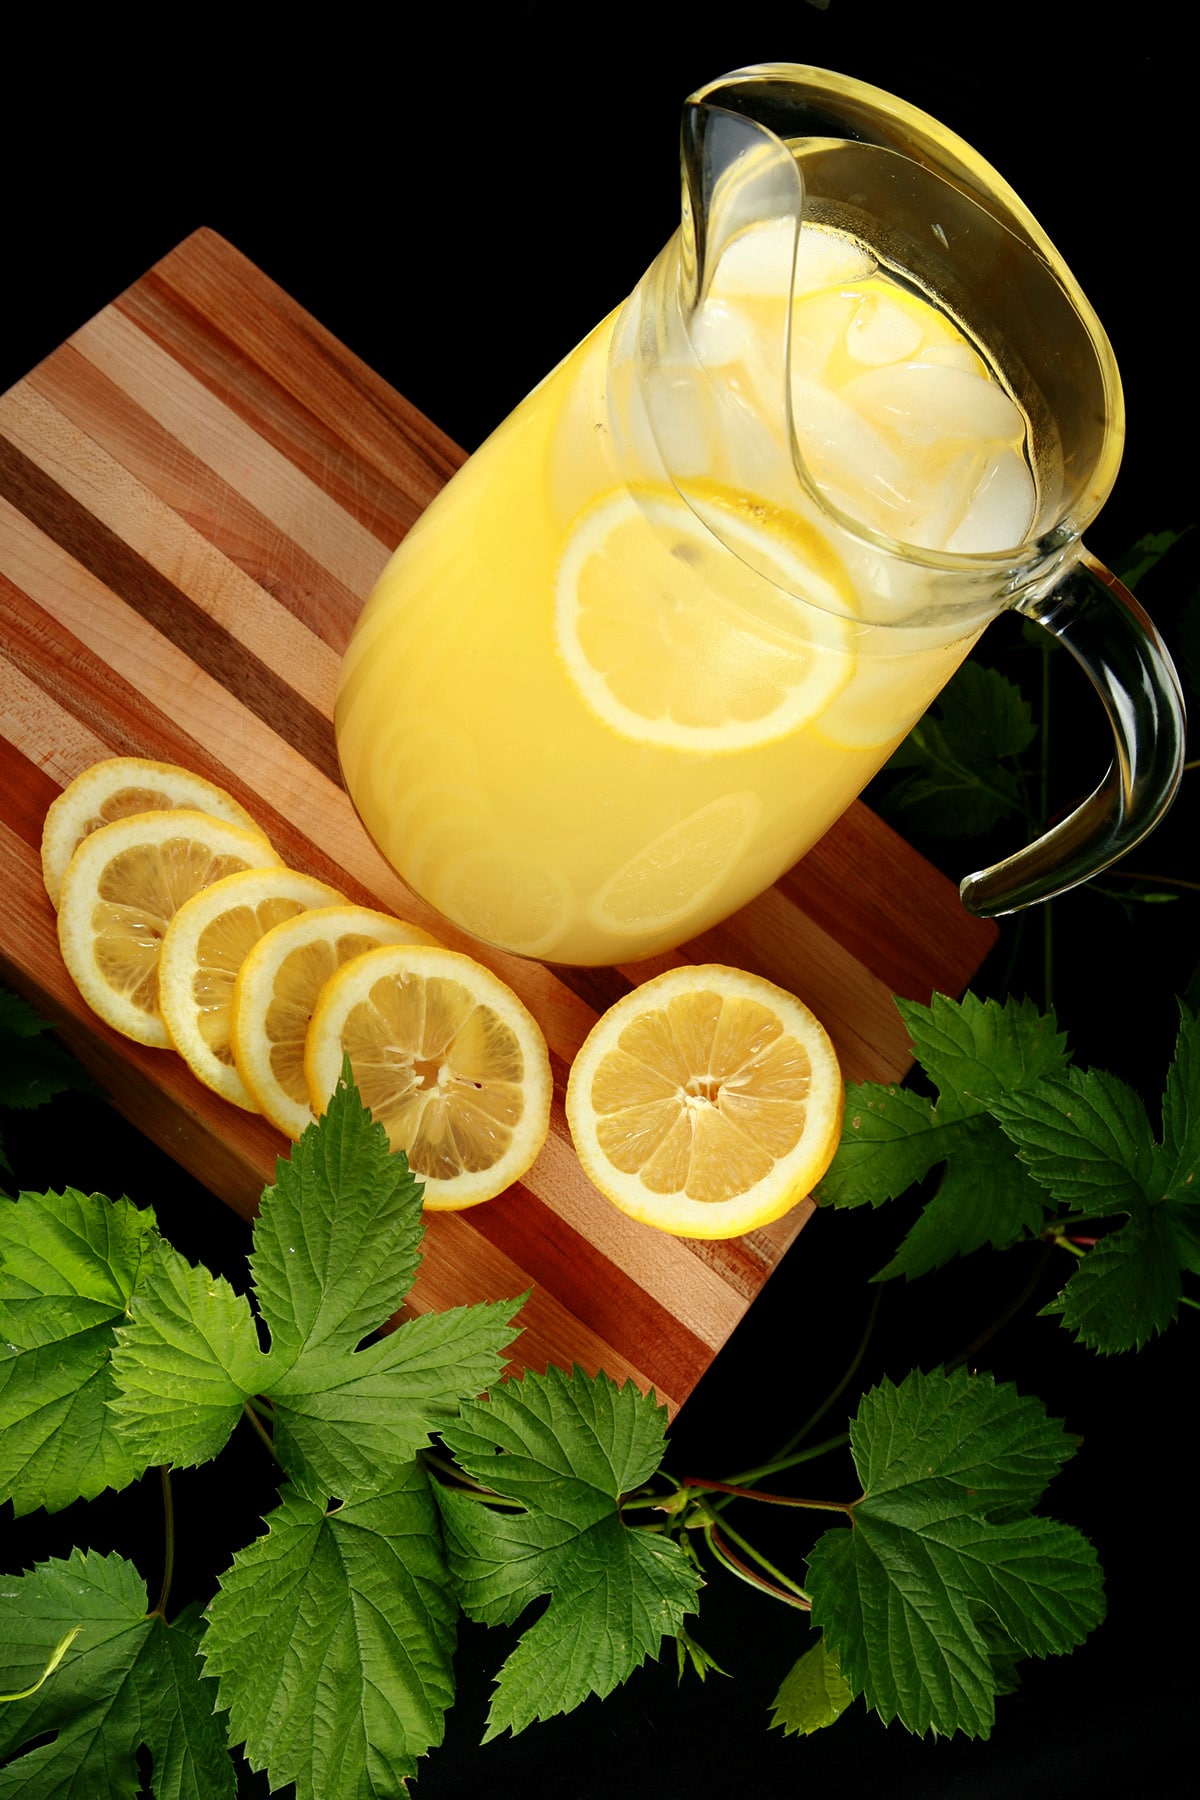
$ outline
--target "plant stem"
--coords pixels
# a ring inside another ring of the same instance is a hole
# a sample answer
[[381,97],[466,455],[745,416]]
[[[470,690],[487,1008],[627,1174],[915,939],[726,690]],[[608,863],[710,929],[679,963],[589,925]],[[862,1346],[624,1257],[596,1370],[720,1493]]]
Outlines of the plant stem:
[[806,1598],[800,1598],[768,1581],[751,1569],[729,1550],[713,1525],[706,1534],[710,1549],[718,1562],[742,1580],[777,1599],[800,1610],[811,1611],[811,1602]]
[[1143,881],[1159,886],[1176,888],[1200,892],[1200,882],[1170,875],[1162,875],[1118,866],[1105,871],[1105,881],[1116,880]]
[[790,1447],[798,1440],[794,1437],[775,1459],[748,1471],[741,1472],[731,1478],[729,1493],[732,1498],[746,1491],[751,1491],[756,1483],[767,1477],[814,1460],[834,1450],[844,1447],[849,1440],[849,1430],[843,1430],[830,1437],[822,1440],[804,1450],[794,1450]]
[[[783,1572],[726,1521],[722,1521],[719,1534],[722,1542],[728,1551],[727,1539],[734,1543],[772,1577],[774,1581],[808,1605],[811,1597],[801,1585]],[[713,1532],[717,1531],[714,1524]]]
[[852,1503],[825,1501],[794,1496],[780,1495],[757,1489],[699,1477],[685,1477],[682,1484],[686,1487],[781,1506],[815,1510],[833,1510],[852,1515]]
[[278,1465],[279,1460],[274,1450],[272,1438],[259,1417],[257,1411],[249,1399],[243,1401],[243,1410],[253,1428],[262,1441],[273,1460]]
[[[662,1511],[674,1510],[672,1505],[675,1495],[667,1495],[648,1493],[620,1499],[619,1506],[622,1514],[632,1510],[647,1509],[656,1509]],[[681,1491],[677,1487],[675,1494]]]
[[1095,1245],[1096,1239],[1084,1240],[1074,1239],[1059,1232],[1053,1232],[1048,1234],[1045,1241],[1058,1248],[1062,1249],[1079,1258],[1087,1254],[1087,1249]]
[[169,1468],[161,1466],[159,1471],[164,1517],[164,1567],[161,1588],[157,1603],[150,1616],[166,1620],[166,1609],[172,1584],[175,1553],[175,1530],[172,1483]]

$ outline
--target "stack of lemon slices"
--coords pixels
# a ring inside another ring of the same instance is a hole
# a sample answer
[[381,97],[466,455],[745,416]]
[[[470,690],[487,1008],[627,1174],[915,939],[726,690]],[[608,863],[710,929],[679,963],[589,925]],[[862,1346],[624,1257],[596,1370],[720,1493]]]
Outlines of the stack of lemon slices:
[[175,1049],[205,1085],[296,1138],[330,1100],[348,1054],[359,1091],[424,1182],[426,1207],[453,1210],[491,1198],[528,1171],[548,1133],[552,1085],[546,1041],[526,1008],[492,972],[398,919],[348,902],[334,887],[287,867],[248,813],[222,790],[181,768],[122,756],[88,768],[51,804],[43,833],[43,870],[67,970],[92,1010],[118,1031],[144,1045]]
[[[425,1184],[425,1206],[450,1211],[493,1198],[527,1172],[548,1136],[553,1081],[545,1039],[521,1000],[490,970],[401,920],[350,902],[329,885],[287,867],[249,815],[218,788],[172,766],[118,757],[86,771],[49,808],[43,842],[43,864],[65,964],[86,1001],[108,1024],[141,1044],[174,1048],[205,1085],[296,1138],[327,1105],[348,1058],[360,1095]],[[843,1090],[836,1054],[822,1026],[799,999],[753,974],[712,964],[676,968],[635,988],[599,1019],[574,1060],[566,1092],[567,1123],[584,1172],[612,1204],[646,1225],[693,1238],[730,1238],[769,1223],[805,1198],[823,1175],[840,1139]]]

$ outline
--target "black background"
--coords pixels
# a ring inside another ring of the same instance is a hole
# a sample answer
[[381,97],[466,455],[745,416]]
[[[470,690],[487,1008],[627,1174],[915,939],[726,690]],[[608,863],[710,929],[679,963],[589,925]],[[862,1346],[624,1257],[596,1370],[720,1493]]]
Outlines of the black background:
[[[534,3],[424,26],[343,6],[304,26],[295,13],[171,17],[172,39],[131,22],[39,27],[7,78],[0,389],[4,389],[196,226],[215,227],[465,447],[473,448],[537,379],[632,286],[677,222],[677,107],[694,87],[726,70],[763,59],[819,63],[877,83],[938,116],[975,144],[1015,186],[1065,255],[1109,330],[1126,383],[1126,465],[1089,544],[1112,561],[1143,533],[1195,523],[1195,285],[1189,273],[1195,121],[1181,37],[1161,5],[1128,6],[1103,23],[1092,6],[916,7],[836,0],[824,11],[796,0],[690,26],[681,9],[656,5],[606,11]],[[1196,1748],[1192,1513],[1188,1482],[1197,1374],[1195,1313],[1136,1357],[1096,1359],[1029,1307],[977,1359],[1045,1400],[1086,1441],[1049,1496],[1049,1510],[1088,1531],[1109,1574],[1109,1621],[1075,1656],[1025,1668],[987,1744],[918,1742],[854,1707],[833,1730],[802,1742],[766,1730],[773,1692],[806,1638],[802,1619],[715,1572],[695,1632],[731,1677],[675,1683],[673,1660],[640,1672],[611,1700],[481,1749],[488,1690],[510,1638],[467,1628],[460,1639],[458,1707],[415,1788],[422,1800],[541,1793],[582,1800],[620,1790],[808,1795],[825,1800],[876,1792],[956,1800],[1022,1795],[1165,1797],[1185,1792],[1181,1759]],[[898,1205],[873,1218],[819,1214],[677,1422],[668,1459],[674,1472],[723,1476],[767,1457],[838,1379],[860,1340],[873,1294],[866,1278],[886,1260],[910,1214]],[[1194,900],[1135,910],[1086,891],[1055,906],[1056,1001],[1080,1062],[1113,1067],[1157,1103],[1182,994],[1197,964]],[[93,1188],[152,1204],[182,1249],[236,1275],[248,1233],[97,1103],[73,1101],[1,1127],[21,1184]],[[972,1343],[1036,1273],[1028,1250],[888,1287],[859,1383],[937,1363]],[[252,1454],[177,1479],[183,1588],[249,1536],[272,1493]],[[85,1536],[135,1554],[154,1588],[159,1558],[154,1491],[50,1521],[0,1522],[9,1567]],[[1088,699],[1068,682],[1057,700],[1054,744],[1062,783],[1099,778],[1105,751]],[[1195,878],[1194,805],[1186,788],[1172,818],[1138,857],[1142,868]],[[1011,949],[1022,985],[1041,1000],[1040,925],[1010,926],[978,985],[995,986]],[[1187,540],[1142,590],[1169,632],[1196,574]],[[743,1523],[798,1575],[809,1538],[790,1514]],[[848,1461],[835,1458],[804,1480],[843,1497],[853,1489]],[[961,874],[975,851],[949,845],[945,866]],[[1051,1266],[1036,1293],[1044,1301],[1065,1271]]]

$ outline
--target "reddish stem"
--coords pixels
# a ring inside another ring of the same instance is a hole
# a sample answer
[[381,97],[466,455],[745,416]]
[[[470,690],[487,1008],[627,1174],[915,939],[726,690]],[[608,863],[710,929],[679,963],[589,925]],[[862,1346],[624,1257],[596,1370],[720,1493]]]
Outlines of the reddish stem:
[[811,1611],[811,1602],[791,1593],[760,1575],[731,1550],[714,1525],[710,1528],[709,1537],[714,1550],[746,1581],[772,1596],[800,1610]]
[[716,1492],[776,1505],[797,1507],[805,1509],[834,1510],[850,1514],[853,1508],[846,1503],[816,1500],[775,1494],[758,1489],[734,1485],[711,1479],[686,1476],[682,1482],[682,1486]]

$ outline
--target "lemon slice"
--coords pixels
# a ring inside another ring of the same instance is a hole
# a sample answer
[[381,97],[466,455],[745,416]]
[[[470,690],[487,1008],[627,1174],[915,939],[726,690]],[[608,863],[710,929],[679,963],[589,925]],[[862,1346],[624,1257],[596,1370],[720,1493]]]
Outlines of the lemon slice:
[[548,864],[541,860],[494,850],[473,850],[452,858],[428,890],[428,897],[442,914],[483,942],[501,946],[517,954],[535,958],[550,957],[563,936],[575,908],[571,894],[562,877]]
[[630,992],[598,1021],[574,1061],[567,1089],[567,1121],[583,1169],[601,1193],[631,1217],[677,1235],[714,1239],[740,1235],[780,1217],[810,1192],[827,1168],[839,1141],[844,1090],[836,1055],[824,1028],[797,998],[755,975],[713,964],[673,969]]
[[89,832],[75,850],[62,877],[58,918],[59,941],[67,970],[93,1011],[124,1035],[149,1046],[168,1047],[171,1041],[159,1009],[158,962],[161,943],[178,908],[200,890],[236,871],[280,865],[281,860],[264,835],[192,809],[169,809],[131,815]]
[[365,907],[347,904],[304,911],[270,929],[245,956],[234,983],[230,1023],[230,1038],[235,1066],[258,1109],[284,1133],[296,1139],[313,1119],[304,1072],[304,1050],[309,1025],[321,988],[344,963],[370,949],[392,943],[434,943],[435,939],[418,927]]
[[[578,691],[592,712],[621,737],[701,753],[745,749],[797,730],[821,713],[849,679],[853,669],[849,622],[840,615],[853,606],[848,587],[824,541],[798,519],[738,503],[735,496],[708,495],[705,507],[721,538],[677,494],[646,489],[611,494],[581,516],[567,544],[556,575],[555,627],[558,650]],[[790,598],[805,594],[812,606]]]
[[201,777],[174,765],[136,757],[117,757],[98,762],[81,772],[51,804],[45,817],[41,847],[43,878],[51,901],[57,909],[63,874],[74,850],[85,836],[104,824],[145,811],[171,809],[197,810],[259,832],[255,821],[227,792]]
[[337,904],[345,897],[327,884],[283,866],[237,872],[195,894],[174,914],[163,939],[159,961],[159,1006],[172,1043],[196,1076],[221,1096],[253,1112],[259,1109],[236,1068],[230,1041],[230,1014],[235,980],[244,959],[268,930],[306,909]]
[[699,930],[705,911],[739,862],[761,812],[761,803],[755,794],[747,791],[724,794],[667,830],[639,852],[609,879],[590,903],[587,917],[601,930],[623,936],[640,935],[647,931],[672,929],[689,919],[695,919]]
[[345,964],[322,989],[308,1034],[305,1067],[313,1111],[322,1112],[333,1092],[347,1054],[361,1098],[387,1130],[392,1148],[404,1150],[414,1172],[425,1182],[425,1207],[449,1211],[494,1198],[528,1170],[548,1136],[552,1082],[548,1052],[539,1027],[518,998],[491,972],[464,955],[440,947],[390,946],[369,951]]

